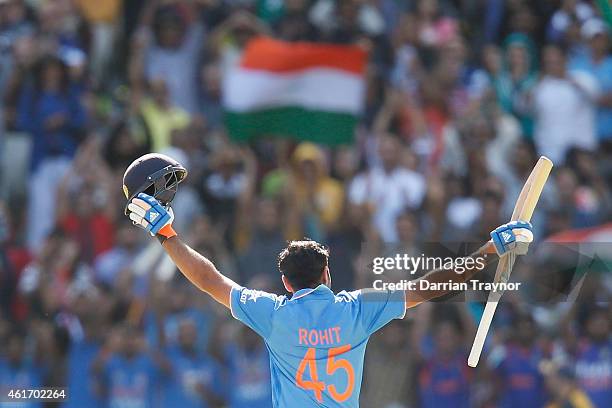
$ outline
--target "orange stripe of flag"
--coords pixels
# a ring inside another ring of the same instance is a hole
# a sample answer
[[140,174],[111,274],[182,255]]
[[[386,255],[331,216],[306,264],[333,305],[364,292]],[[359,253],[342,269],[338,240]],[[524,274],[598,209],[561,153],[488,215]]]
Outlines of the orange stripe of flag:
[[270,71],[280,73],[288,73],[313,68],[330,68],[342,70],[358,75],[363,74],[366,64],[367,55],[366,51],[357,46],[324,44],[302,42],[292,43],[276,40],[266,37],[257,37],[248,43],[239,66],[249,69]]

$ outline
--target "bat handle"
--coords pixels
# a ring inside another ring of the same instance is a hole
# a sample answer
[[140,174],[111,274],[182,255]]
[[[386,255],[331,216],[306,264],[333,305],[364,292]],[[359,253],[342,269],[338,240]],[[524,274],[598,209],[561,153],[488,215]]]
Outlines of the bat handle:
[[471,367],[476,367],[478,363],[493,317],[498,303],[497,301],[487,301],[484,312],[480,321],[476,335],[468,358],[468,365]]

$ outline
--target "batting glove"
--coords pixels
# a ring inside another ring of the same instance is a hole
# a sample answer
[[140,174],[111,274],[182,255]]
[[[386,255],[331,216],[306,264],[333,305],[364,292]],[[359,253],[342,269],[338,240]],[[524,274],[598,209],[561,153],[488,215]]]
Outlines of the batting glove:
[[144,193],[140,193],[128,203],[129,217],[134,224],[146,230],[153,236],[157,237],[161,243],[172,237],[177,235],[171,226],[174,219],[173,210],[169,207],[165,207],[153,197]]
[[499,256],[512,252],[518,255],[523,255],[527,253],[529,244],[533,241],[532,224],[526,221],[512,221],[512,222],[502,225],[491,232],[490,234],[496,250]]

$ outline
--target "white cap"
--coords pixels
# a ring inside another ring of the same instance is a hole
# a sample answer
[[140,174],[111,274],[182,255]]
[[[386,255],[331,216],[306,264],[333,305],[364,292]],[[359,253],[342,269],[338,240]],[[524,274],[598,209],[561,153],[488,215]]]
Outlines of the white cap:
[[601,19],[597,18],[591,18],[584,23],[581,28],[581,34],[583,38],[587,39],[591,39],[599,34],[608,34],[608,28],[606,24]]

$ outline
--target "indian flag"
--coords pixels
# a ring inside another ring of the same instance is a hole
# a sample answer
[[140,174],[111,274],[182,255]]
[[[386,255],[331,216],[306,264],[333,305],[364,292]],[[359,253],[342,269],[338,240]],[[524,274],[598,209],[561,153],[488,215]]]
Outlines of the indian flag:
[[363,76],[367,58],[366,51],[356,46],[307,43],[290,43],[259,36],[249,42],[238,65],[225,76],[223,84],[223,103],[226,113],[226,125],[231,137],[236,140],[245,140],[262,135],[284,136],[332,145],[351,142],[355,125],[363,106],[365,83]]

